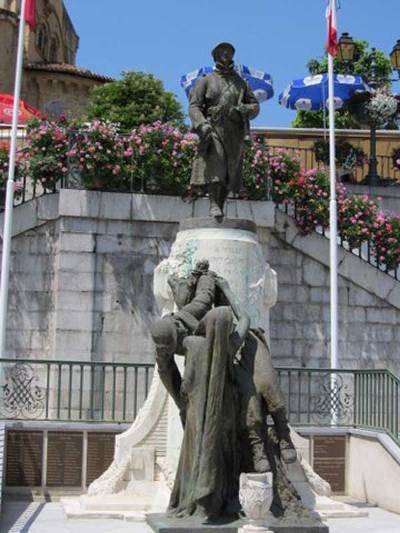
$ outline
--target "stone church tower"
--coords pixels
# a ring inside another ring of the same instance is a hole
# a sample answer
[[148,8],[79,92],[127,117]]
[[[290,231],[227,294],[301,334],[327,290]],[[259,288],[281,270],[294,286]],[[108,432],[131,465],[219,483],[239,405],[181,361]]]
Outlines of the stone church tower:
[[[37,0],[37,24],[33,32],[27,24],[25,32],[24,67],[22,93],[21,97],[31,105],[50,115],[64,114],[78,118],[84,111],[91,89],[96,86],[112,80],[108,77],[93,73],[87,69],[77,67],[75,63],[79,40],[78,36],[62,0]],[[0,93],[13,94],[18,32],[18,24],[20,5],[20,0],[0,0]]]

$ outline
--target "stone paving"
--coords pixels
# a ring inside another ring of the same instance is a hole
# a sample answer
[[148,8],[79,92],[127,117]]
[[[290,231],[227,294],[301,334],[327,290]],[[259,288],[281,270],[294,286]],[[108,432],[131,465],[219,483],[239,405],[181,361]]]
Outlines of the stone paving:
[[[20,502],[16,503],[6,502],[0,520],[0,533],[121,533],[125,532],[138,533],[153,533],[145,523],[129,522],[108,519],[100,520],[69,520],[65,518],[60,502],[43,503],[39,502],[27,503]],[[341,519],[331,519],[327,521],[331,533],[400,533],[400,515],[394,514],[372,506],[369,510],[369,518]]]

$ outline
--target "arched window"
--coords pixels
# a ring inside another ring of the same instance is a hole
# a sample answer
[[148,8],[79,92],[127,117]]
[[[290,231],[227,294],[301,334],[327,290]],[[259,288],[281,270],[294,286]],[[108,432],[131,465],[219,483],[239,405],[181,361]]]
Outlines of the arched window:
[[48,58],[50,63],[54,63],[58,62],[58,42],[56,37],[53,37],[51,41],[51,44],[49,54],[49,58]]
[[38,50],[43,60],[47,60],[48,42],[48,34],[46,26],[42,23],[38,28],[36,35],[36,42]]

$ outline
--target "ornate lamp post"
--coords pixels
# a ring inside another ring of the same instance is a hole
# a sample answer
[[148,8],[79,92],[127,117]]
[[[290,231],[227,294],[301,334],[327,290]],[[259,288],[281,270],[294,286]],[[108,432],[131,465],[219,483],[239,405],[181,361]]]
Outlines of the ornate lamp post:
[[[370,146],[369,169],[364,181],[371,186],[375,186],[379,184],[379,177],[377,169],[376,144],[376,131],[380,124],[376,117],[368,116],[370,114],[366,111],[365,100],[363,105],[362,100],[356,111],[356,117],[363,115],[361,123],[368,124],[370,128]],[[338,43],[338,50],[337,57],[340,62],[344,64],[347,72],[350,72],[350,67],[354,59],[356,49],[356,45],[351,37],[348,33],[343,33]],[[372,48],[371,55],[371,60],[370,71],[367,82],[374,90],[379,86],[379,80],[377,76],[376,48]],[[400,79],[400,39],[395,44],[390,56],[391,62],[393,69],[397,71]],[[360,105],[365,108],[360,110]]]
[[390,54],[390,58],[393,69],[396,70],[400,79],[400,40],[397,40],[396,44],[395,44],[391,53]]
[[348,69],[354,59],[356,49],[356,45],[350,34],[346,32],[341,35],[339,40],[338,45],[337,57],[338,61],[345,64]]
[[[376,124],[373,122],[371,122],[370,129],[370,149],[369,166],[369,170],[367,175],[365,179],[366,183],[371,186],[378,186],[380,178],[377,171],[376,144]],[[371,60],[370,75],[368,80],[368,84],[375,90],[377,85],[376,68],[376,55],[375,53],[376,49],[372,47],[371,56]]]

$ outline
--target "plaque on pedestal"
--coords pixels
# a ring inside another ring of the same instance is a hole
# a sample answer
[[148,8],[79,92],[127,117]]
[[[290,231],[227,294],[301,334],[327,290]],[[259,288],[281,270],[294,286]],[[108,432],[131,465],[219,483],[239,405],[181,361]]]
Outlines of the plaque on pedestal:
[[336,436],[314,436],[314,468],[317,474],[330,483],[333,492],[342,493],[345,491],[345,465],[346,443],[346,437],[342,435]]
[[52,487],[79,487],[82,483],[82,460],[83,434],[75,432],[48,432],[48,439],[47,479],[47,486]]
[[41,486],[42,480],[42,461],[43,433],[39,431],[7,431],[7,455],[6,478],[6,486],[34,487]]

